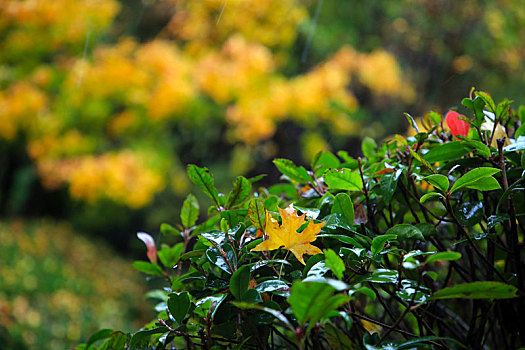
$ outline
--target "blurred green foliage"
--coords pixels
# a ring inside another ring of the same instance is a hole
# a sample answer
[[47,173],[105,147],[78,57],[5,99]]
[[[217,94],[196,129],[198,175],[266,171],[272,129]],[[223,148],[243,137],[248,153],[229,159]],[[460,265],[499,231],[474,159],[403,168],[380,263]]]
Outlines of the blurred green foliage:
[[138,282],[142,280],[132,269],[127,262],[118,256],[102,242],[92,242],[81,236],[72,232],[69,225],[56,223],[49,221],[24,221],[0,222],[0,267],[0,344],[8,349],[14,348],[63,349],[69,348],[82,340],[86,340],[90,333],[98,329],[118,324],[125,329],[133,329],[151,314],[145,309],[143,299],[144,287]]

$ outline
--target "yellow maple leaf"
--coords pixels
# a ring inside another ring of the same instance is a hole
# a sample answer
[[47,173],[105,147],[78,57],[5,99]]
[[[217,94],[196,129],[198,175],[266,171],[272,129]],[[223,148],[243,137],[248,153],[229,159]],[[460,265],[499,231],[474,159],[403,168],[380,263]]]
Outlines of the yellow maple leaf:
[[291,203],[285,210],[278,208],[282,218],[281,226],[266,210],[266,218],[265,233],[269,238],[257,245],[252,251],[264,251],[273,250],[281,248],[291,251],[300,262],[304,265],[303,254],[314,255],[322,252],[319,248],[310,244],[312,242],[316,240],[316,236],[324,225],[324,222],[316,224],[311,219],[305,229],[301,232],[296,231],[307,221],[304,214],[299,216]]

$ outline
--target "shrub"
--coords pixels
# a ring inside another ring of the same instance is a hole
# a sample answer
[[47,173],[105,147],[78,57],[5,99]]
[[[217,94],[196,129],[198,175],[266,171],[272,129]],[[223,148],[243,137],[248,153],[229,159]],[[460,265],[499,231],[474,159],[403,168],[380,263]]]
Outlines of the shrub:
[[525,163],[523,127],[525,107],[512,112],[508,99],[496,105],[487,93],[479,91],[462,101],[468,117],[453,111],[445,119],[434,111],[424,116],[425,131],[407,114],[416,131],[414,138],[395,135],[379,146],[371,139],[365,139],[362,145],[363,158],[354,159],[343,151],[337,153],[319,152],[308,170],[285,159],[273,160],[286,181],[267,188],[257,188],[252,194],[252,185],[261,178],[237,178],[229,195],[217,193],[212,175],[206,168],[188,165],[188,176],[212,201],[208,219],[198,226],[199,205],[193,195],[189,195],[183,205],[177,226],[161,225],[162,239],[176,243],[159,245],[146,232],[137,235],[147,245],[149,262],[136,261],[134,267],[163,282],[163,288],[152,292],[158,299],[156,319],[132,335],[103,329],[78,349],[129,348],[133,349],[202,348],[394,349],[423,348],[516,348],[524,345],[525,326],[520,315],[524,312],[524,266],[522,262],[525,204],[523,185]]

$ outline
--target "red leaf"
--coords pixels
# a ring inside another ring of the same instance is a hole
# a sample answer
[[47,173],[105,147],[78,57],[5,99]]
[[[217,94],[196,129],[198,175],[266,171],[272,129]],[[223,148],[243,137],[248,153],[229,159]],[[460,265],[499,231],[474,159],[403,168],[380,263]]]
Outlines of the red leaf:
[[449,128],[454,136],[458,139],[457,134],[462,136],[467,137],[469,131],[470,125],[467,121],[460,119],[460,117],[466,118],[465,116],[454,111],[449,111],[446,115],[446,123]]
[[148,234],[143,232],[139,232],[138,234],[137,232],[137,237],[142,241],[144,242],[147,248],[147,255],[149,259],[152,263],[157,263],[157,253],[154,239]]

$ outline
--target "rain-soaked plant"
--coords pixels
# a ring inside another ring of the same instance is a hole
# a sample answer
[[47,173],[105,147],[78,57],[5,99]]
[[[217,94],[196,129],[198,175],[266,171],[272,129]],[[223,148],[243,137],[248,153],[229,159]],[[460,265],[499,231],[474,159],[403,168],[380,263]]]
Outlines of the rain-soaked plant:
[[413,138],[396,135],[379,146],[369,137],[362,142],[363,157],[355,159],[344,152],[319,152],[308,169],[285,159],[277,159],[273,162],[283,175],[283,182],[267,188],[252,188],[261,178],[237,177],[229,194],[219,194],[209,170],[193,165],[187,167],[189,177],[212,201],[207,218],[197,225],[200,208],[194,196],[190,194],[184,203],[178,226],[162,224],[160,240],[175,241],[172,245],[160,244],[145,232],[138,235],[147,245],[149,262],[135,261],[135,268],[155,278],[163,287],[147,294],[158,301],[156,319],[137,332],[128,334],[107,329],[94,334],[80,349],[221,349],[361,349],[489,348],[512,349],[525,345],[525,298],[525,267],[522,254],[525,225],[524,169],[525,165],[525,107],[513,111],[509,100],[496,104],[486,92],[474,91],[462,103],[465,115],[452,110],[444,118],[436,112],[427,113],[420,123],[407,115],[417,133]]

